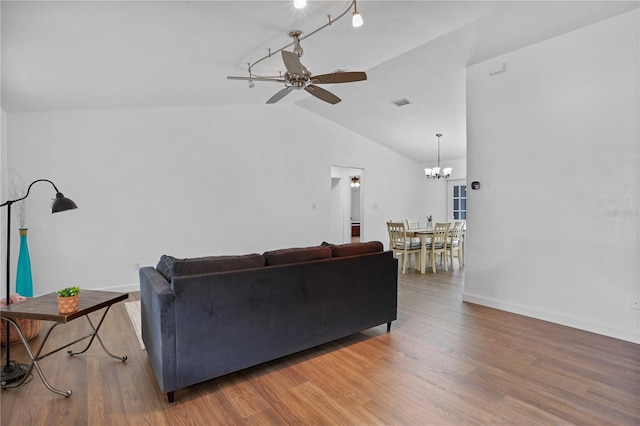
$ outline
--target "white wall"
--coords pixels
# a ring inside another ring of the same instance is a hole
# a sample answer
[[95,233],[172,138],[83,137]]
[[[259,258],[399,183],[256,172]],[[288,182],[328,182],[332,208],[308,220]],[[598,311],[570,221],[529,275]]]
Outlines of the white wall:
[[640,342],[640,311],[632,309],[632,301],[639,297],[639,159],[639,14],[637,10],[497,58],[507,64],[506,73],[488,76],[493,60],[469,68],[467,77],[468,181],[479,180],[482,186],[478,191],[468,191],[468,236],[464,300],[495,307],[631,341]]
[[69,284],[77,284],[84,288],[134,288],[138,281],[136,265],[155,265],[163,253],[181,257],[249,253],[287,247],[315,245],[329,239],[331,215],[331,165],[345,165],[365,169],[367,185],[364,201],[365,230],[363,240],[388,241],[385,223],[398,208],[410,213],[422,210],[422,200],[416,195],[421,189],[420,165],[360,136],[293,105],[226,106],[26,113],[7,113],[9,161],[27,182],[39,178],[52,179],[63,193],[78,204],[79,209],[52,215],[48,213],[48,204],[54,190],[46,185],[35,185],[28,200],[29,242],[34,279],[34,295],[43,294]]

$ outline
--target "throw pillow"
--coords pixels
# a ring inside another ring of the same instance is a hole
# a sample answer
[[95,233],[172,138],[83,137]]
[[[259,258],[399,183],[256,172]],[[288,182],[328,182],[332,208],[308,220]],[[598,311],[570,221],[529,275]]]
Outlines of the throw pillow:
[[156,267],[157,271],[169,282],[171,281],[171,277],[173,272],[174,264],[179,260],[174,257],[166,255],[162,255]]

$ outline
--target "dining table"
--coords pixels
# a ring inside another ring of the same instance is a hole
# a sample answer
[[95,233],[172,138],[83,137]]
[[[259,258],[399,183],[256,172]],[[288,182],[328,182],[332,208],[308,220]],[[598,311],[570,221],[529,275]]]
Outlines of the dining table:
[[[433,235],[434,231],[434,227],[429,228],[412,228],[406,229],[406,233],[408,237],[416,237],[420,238],[421,251],[420,256],[420,272],[424,274],[427,269],[427,243]],[[464,236],[465,232],[463,228],[461,239],[459,243],[464,257],[465,248],[464,247]],[[452,232],[452,228],[450,228],[450,235]]]

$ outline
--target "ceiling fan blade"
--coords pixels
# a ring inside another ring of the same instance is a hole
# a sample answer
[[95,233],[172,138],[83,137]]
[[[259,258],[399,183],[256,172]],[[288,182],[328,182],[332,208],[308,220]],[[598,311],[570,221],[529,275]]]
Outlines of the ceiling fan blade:
[[303,67],[300,61],[300,59],[297,55],[289,51],[281,50],[283,61],[287,70],[292,76],[296,75],[302,77],[304,74]]
[[277,102],[283,98],[287,95],[292,91],[293,87],[289,86],[286,87],[275,94],[265,103],[270,104],[272,104]]
[[365,72],[335,72],[333,73],[317,75],[311,77],[311,82],[315,84],[326,84],[343,83],[361,81],[366,80],[367,76]]
[[304,89],[312,95],[322,100],[331,104],[336,104],[342,100],[332,93],[320,87],[313,85],[309,85]]
[[244,77],[228,76],[227,79],[232,80],[254,81],[262,81],[273,82],[284,83],[287,81],[279,77]]

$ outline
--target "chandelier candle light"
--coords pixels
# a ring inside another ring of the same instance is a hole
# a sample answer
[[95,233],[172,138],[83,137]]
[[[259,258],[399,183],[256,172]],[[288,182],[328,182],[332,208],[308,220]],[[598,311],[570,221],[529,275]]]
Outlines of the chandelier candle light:
[[448,179],[453,171],[451,167],[440,168],[440,138],[443,134],[439,133],[435,135],[438,139],[438,150],[437,167],[431,168],[425,168],[425,174],[427,178],[436,179],[445,178],[443,179]]

